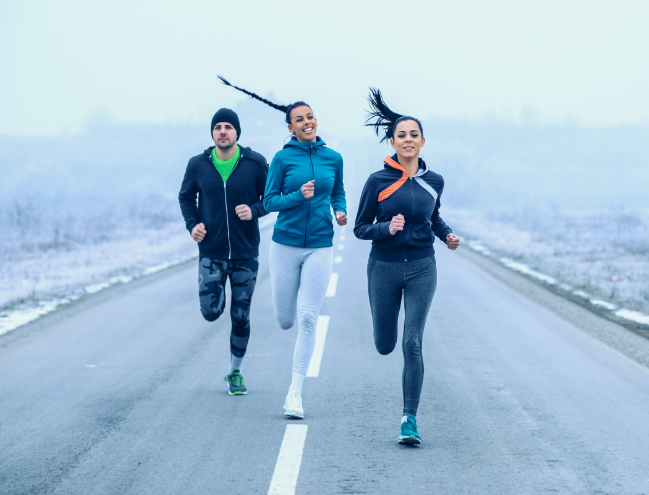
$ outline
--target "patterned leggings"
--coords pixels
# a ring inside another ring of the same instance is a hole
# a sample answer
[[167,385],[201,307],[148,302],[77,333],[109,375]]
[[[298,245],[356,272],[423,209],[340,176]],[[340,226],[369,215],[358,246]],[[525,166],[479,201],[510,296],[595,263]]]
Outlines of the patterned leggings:
[[235,357],[244,357],[250,334],[250,308],[252,296],[254,292],[259,265],[258,258],[221,260],[203,257],[199,259],[199,293],[201,312],[206,321],[214,321],[221,316],[225,308],[225,288],[226,280],[229,275],[232,298],[230,313],[232,324],[232,329],[230,338],[231,352]]

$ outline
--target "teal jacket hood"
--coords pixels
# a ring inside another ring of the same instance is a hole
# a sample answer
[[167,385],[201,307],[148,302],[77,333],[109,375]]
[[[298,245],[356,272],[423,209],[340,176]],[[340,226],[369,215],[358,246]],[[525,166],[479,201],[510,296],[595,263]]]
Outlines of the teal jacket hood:
[[[264,198],[264,205],[267,211],[279,211],[273,234],[273,240],[279,243],[299,247],[328,247],[333,245],[333,220],[331,208],[336,212],[340,211],[346,214],[346,204],[343,180],[343,161],[341,155],[327,147],[323,140],[319,138],[314,142],[303,143],[293,139],[285,144],[282,150],[277,152],[271,163]],[[309,199],[304,198],[301,189],[302,185],[314,180],[314,196]]]

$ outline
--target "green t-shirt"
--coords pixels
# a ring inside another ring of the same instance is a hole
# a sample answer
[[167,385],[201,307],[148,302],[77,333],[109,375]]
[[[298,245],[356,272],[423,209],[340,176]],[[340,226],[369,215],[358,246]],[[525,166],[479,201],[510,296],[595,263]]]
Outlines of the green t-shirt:
[[216,156],[215,149],[212,149],[211,154],[213,162],[217,170],[222,177],[224,182],[226,182],[232,172],[235,165],[239,159],[241,155],[241,151],[239,146],[237,144],[237,150],[233,157],[226,161],[221,160]]

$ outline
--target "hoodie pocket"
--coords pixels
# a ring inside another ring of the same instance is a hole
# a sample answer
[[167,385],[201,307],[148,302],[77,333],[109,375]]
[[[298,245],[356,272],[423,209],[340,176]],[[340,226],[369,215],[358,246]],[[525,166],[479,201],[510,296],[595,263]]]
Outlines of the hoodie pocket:
[[319,206],[312,205],[312,208],[309,223],[309,229],[308,231],[309,235],[322,236],[332,235],[333,231],[333,220],[329,205],[317,205]]
[[298,205],[290,209],[281,211],[278,220],[278,230],[287,233],[295,235],[304,235],[307,226],[308,206],[306,205]]
[[201,243],[203,249],[209,250],[228,249],[227,230],[225,214],[223,217],[215,218],[210,218],[206,223],[207,234]]

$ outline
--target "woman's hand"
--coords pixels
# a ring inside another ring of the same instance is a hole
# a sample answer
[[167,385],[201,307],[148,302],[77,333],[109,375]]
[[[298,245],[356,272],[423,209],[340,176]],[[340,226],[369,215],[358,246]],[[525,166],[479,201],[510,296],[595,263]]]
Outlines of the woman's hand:
[[451,233],[447,235],[446,243],[448,248],[452,250],[456,250],[460,243],[460,238]]
[[402,231],[404,227],[405,223],[405,219],[404,219],[403,215],[399,214],[399,215],[393,217],[390,223],[389,227],[389,231],[391,235],[395,235],[397,231]]
[[301,187],[301,191],[305,199],[309,199],[314,196],[314,180],[308,182]]
[[335,213],[336,219],[337,222],[339,226],[343,226],[347,224],[347,217],[345,213],[339,211]]
[[199,223],[192,229],[191,236],[196,242],[201,242],[204,238],[207,232],[203,223]]

